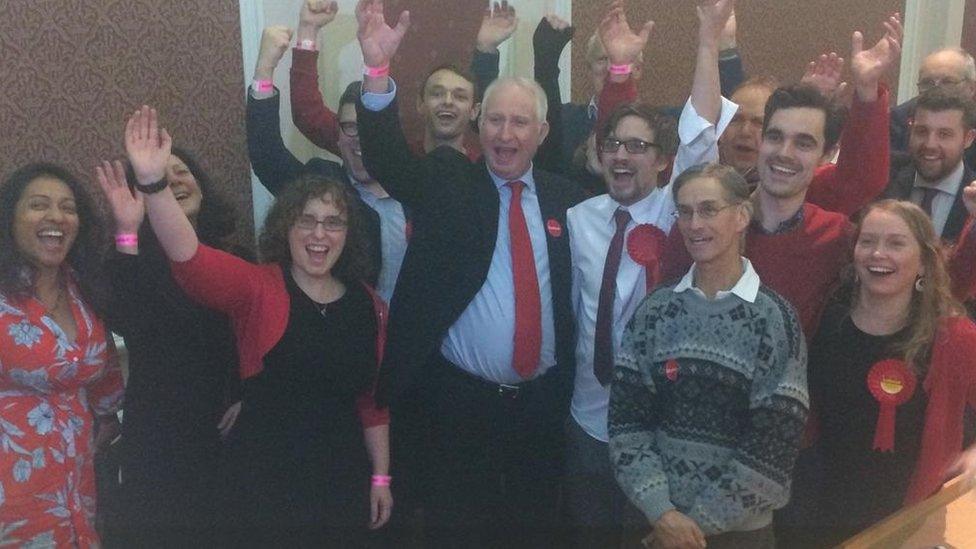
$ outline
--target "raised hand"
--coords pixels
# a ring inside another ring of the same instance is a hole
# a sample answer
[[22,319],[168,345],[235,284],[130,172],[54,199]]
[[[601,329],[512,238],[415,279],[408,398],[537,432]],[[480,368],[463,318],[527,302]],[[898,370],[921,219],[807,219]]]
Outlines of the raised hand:
[[292,38],[292,30],[284,26],[270,26],[263,29],[260,45],[258,59],[255,71],[255,79],[264,80],[271,80],[275,69],[287,50]]
[[726,31],[727,23],[734,13],[734,0],[698,0],[697,13],[700,25],[699,30],[700,42],[719,48],[721,37]]
[[616,65],[630,64],[637,61],[641,52],[646,45],[655,22],[648,20],[636,34],[630,27],[625,13],[623,0],[614,0],[611,4],[608,12],[600,24],[598,30],[601,41],[606,51],[611,64]]
[[828,97],[834,97],[841,87],[847,84],[842,82],[841,78],[844,65],[844,59],[838,56],[835,51],[828,54],[823,54],[808,63],[806,70],[799,83],[814,87],[822,94]]
[[300,11],[299,24],[299,28],[305,28],[317,31],[334,20],[338,11],[337,1],[321,0],[305,0]]
[[719,50],[722,51],[732,49],[737,47],[737,24],[734,9],[727,20],[719,39]]
[[357,34],[361,47],[365,64],[370,67],[378,67],[387,66],[398,48],[410,24],[410,16],[409,11],[402,11],[394,28],[390,27],[386,22],[383,10],[383,0],[359,0],[356,7],[356,15],[358,26]]
[[501,3],[497,2],[485,9],[476,40],[476,48],[480,51],[486,53],[496,53],[499,45],[509,38],[516,30],[518,23],[515,7],[509,4],[507,0],[503,0]]
[[895,13],[884,22],[885,33],[877,43],[869,49],[864,49],[864,39],[862,33],[855,31],[852,37],[851,70],[853,75],[853,81],[859,98],[863,101],[869,102],[874,100],[877,96],[877,84],[881,78],[894,64],[899,59],[903,34],[903,30],[899,13]]
[[553,14],[549,14],[541,19],[533,34],[533,47],[536,63],[549,63],[556,66],[560,56],[565,46],[571,41],[574,31],[568,22]]
[[158,115],[155,109],[144,105],[128,119],[125,130],[125,146],[128,157],[139,185],[150,185],[164,179],[167,165],[171,152],[172,141],[167,131],[158,127]]
[[94,168],[95,178],[108,201],[115,221],[117,233],[137,233],[143,221],[145,214],[144,199],[142,193],[135,193],[128,187],[124,165],[117,160],[112,163],[103,160],[101,165]]

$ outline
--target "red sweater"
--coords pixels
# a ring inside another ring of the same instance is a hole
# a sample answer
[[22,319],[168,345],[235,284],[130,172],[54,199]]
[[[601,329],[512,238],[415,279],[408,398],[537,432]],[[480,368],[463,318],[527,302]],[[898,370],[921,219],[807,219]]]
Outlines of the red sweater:
[[[229,316],[234,329],[240,362],[240,374],[242,378],[254,376],[262,370],[264,356],[274,347],[284,334],[289,318],[290,300],[285,284],[283,271],[278,264],[252,264],[230,254],[200,244],[194,256],[186,262],[171,262],[173,277],[190,298],[210,308],[223,312]],[[364,428],[389,424],[388,410],[376,408],[372,388],[357,399],[357,409]],[[386,312],[385,305],[368,286],[377,314],[377,358],[381,362],[384,345]]]
[[909,505],[927,498],[939,489],[946,478],[947,469],[957,457],[962,448],[963,438],[963,419],[966,406],[976,408],[976,347],[976,324],[964,317],[944,319],[933,346],[933,352],[926,377],[922,386],[926,392],[927,399],[920,451],[904,503]]

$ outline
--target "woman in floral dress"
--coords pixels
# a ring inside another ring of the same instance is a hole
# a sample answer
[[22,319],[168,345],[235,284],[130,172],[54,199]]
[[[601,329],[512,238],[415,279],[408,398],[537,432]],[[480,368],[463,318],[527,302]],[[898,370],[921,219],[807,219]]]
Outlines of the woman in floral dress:
[[101,230],[92,201],[81,185],[66,171],[54,165],[33,164],[16,171],[0,188],[0,546],[35,547],[97,547],[100,541],[94,528],[95,496],[93,454],[96,444],[93,436],[96,422],[115,426],[115,413],[123,396],[123,382],[99,314],[101,301],[98,244]]

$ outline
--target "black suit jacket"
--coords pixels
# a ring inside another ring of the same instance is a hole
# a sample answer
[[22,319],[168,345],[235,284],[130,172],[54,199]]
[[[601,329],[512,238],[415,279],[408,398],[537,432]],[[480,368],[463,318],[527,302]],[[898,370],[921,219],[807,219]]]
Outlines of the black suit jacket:
[[[472,163],[464,155],[448,147],[439,147],[421,159],[412,155],[404,138],[395,101],[387,108],[375,113],[357,105],[364,163],[372,175],[390,183],[386,188],[389,193],[411,209],[413,214],[413,233],[392,300],[387,344],[377,390],[379,403],[396,402],[415,393],[431,374],[426,368],[429,359],[437,353],[447,332],[479,291],[487,278],[498,230],[499,195],[484,162]],[[582,192],[572,182],[536,169],[534,176],[543,221],[555,220],[562,231],[547,231],[557,363],[554,372],[561,380],[559,398],[568,405],[574,371],[574,325],[570,301],[571,283],[570,252],[565,222],[567,209],[583,199]]]
[[[888,186],[883,193],[883,198],[891,198],[901,200],[910,200],[916,173],[915,167],[911,157],[903,153],[893,153],[891,160],[891,178]],[[962,189],[976,178],[976,173],[971,168],[964,166],[962,181],[951,208],[941,235],[942,239],[953,243],[957,241],[969,215],[964,205]]]
[[341,164],[320,158],[312,158],[306,165],[298,160],[286,147],[281,136],[279,108],[281,95],[277,93],[272,97],[258,100],[252,97],[249,90],[247,99],[246,118],[248,151],[252,168],[262,184],[271,193],[276,196],[291,182],[304,173],[314,173],[326,176],[347,185],[352,196],[356,199],[364,219],[363,225],[369,247],[371,273],[366,281],[375,287],[382,264],[382,254],[380,221],[378,213],[363,202],[349,181],[349,177]]

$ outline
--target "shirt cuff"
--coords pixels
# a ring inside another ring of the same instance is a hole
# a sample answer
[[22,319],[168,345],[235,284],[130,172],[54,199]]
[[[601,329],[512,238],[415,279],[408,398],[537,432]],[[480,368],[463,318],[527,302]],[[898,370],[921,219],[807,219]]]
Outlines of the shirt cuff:
[[368,110],[376,112],[384,109],[392,103],[396,95],[396,85],[394,80],[391,76],[388,80],[389,82],[388,91],[385,93],[362,92],[362,100],[363,106]]
[[686,102],[685,106],[680,115],[678,131],[681,143],[691,144],[707,130],[714,127],[716,140],[722,135],[734,116],[738,108],[737,104],[722,96],[720,113],[718,124],[714,126],[699,115],[694,107],[690,98]]
[[263,100],[272,98],[278,95],[278,91],[277,87],[272,88],[274,89],[270,93],[264,92],[257,92],[253,86],[248,86],[248,92],[250,97],[256,100]]

